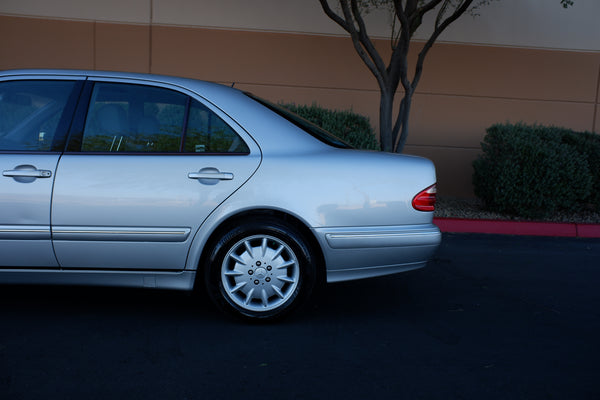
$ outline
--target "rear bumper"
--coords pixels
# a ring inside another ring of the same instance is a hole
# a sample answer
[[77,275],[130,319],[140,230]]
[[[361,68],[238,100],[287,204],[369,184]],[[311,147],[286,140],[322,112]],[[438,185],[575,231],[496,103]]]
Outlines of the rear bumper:
[[333,282],[366,278],[396,273],[423,267],[439,246],[441,239],[441,234],[438,228],[432,224],[425,225],[388,226],[374,227],[351,227],[323,228],[315,229],[315,233],[321,245],[327,266],[327,282]]

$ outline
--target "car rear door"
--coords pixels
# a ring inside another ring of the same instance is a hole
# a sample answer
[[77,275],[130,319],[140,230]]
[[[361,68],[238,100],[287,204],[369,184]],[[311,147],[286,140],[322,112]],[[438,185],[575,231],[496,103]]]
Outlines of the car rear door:
[[190,244],[196,231],[213,210],[250,178],[260,163],[260,150],[248,135],[221,111],[192,97],[190,93],[164,85],[137,81],[100,79],[89,81],[83,96],[86,105],[77,110],[76,125],[80,124],[71,138],[67,150],[59,162],[52,203],[52,228],[55,253],[62,268],[132,270],[180,270],[184,268]]
[[54,268],[59,267],[51,244],[50,213],[51,195],[57,164],[64,146],[64,141],[73,113],[83,78],[64,77],[32,76],[23,77],[13,76],[0,78],[0,268]]

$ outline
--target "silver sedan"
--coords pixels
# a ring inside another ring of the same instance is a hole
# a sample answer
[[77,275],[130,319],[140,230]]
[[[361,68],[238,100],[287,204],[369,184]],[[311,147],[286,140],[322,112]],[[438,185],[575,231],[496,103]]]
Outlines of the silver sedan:
[[182,78],[128,73],[58,70],[13,70],[0,73],[0,283],[101,285],[189,290],[203,283],[214,302],[228,312],[252,319],[279,318],[306,300],[317,284],[392,274],[422,267],[439,245],[441,234],[432,221],[435,198],[435,169],[429,160],[411,156],[354,150],[337,138],[289,112],[248,93],[217,84]]

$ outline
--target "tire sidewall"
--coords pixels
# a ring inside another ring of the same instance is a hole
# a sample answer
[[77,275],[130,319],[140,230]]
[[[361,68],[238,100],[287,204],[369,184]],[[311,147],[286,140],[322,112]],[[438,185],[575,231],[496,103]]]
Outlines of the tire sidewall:
[[[300,232],[292,226],[279,220],[265,218],[258,220],[244,220],[224,230],[211,247],[210,252],[205,268],[205,281],[208,293],[211,298],[220,308],[229,313],[250,320],[274,320],[282,317],[305,302],[315,285],[316,269],[315,263],[306,240]],[[256,311],[245,309],[234,302],[227,293],[221,279],[221,271],[225,257],[231,248],[244,239],[255,235],[265,235],[272,236],[282,241],[289,246],[296,257],[299,265],[299,276],[298,283],[292,295],[286,302],[274,309],[266,311]]]

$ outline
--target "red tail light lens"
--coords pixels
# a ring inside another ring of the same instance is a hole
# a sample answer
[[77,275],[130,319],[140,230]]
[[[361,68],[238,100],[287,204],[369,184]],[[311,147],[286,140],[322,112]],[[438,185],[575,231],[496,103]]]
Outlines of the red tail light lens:
[[425,211],[427,212],[434,211],[435,207],[437,189],[436,191],[436,184],[434,184],[420,192],[413,198],[412,203],[413,208],[419,211]]

